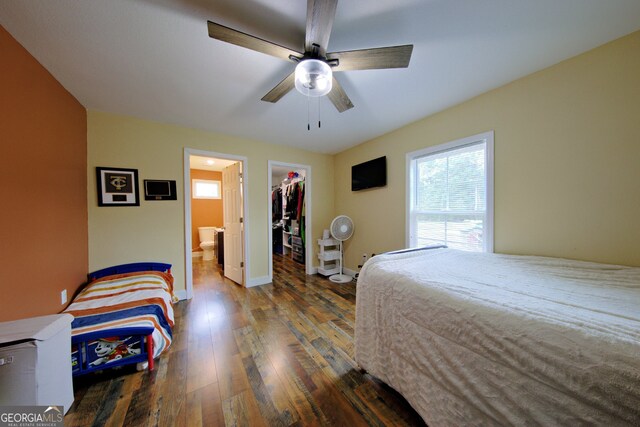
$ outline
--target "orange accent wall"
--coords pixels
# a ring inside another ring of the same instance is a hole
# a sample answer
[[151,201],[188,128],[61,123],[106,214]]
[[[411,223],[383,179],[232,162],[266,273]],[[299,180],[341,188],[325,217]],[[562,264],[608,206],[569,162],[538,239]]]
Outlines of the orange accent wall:
[[2,262],[0,272],[0,321],[57,313],[66,307],[61,304],[60,292],[66,288],[69,300],[86,278],[88,265],[87,178],[87,110],[25,49],[1,26],[0,27],[0,197],[0,258]]
[[[208,226],[223,227],[223,208],[222,199],[194,199],[192,195],[191,201],[192,219],[192,242],[193,250],[200,251],[199,245],[200,243],[198,231],[198,227]],[[190,169],[191,179],[202,179],[222,181],[222,173],[220,172]],[[222,183],[221,185],[221,193],[222,191]]]

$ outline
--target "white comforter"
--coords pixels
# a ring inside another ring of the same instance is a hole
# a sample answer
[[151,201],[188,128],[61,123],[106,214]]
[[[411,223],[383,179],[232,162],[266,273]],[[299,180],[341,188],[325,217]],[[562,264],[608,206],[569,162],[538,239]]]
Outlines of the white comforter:
[[399,391],[431,427],[446,425],[640,425],[640,269],[550,258],[471,253],[447,249],[432,249],[423,251],[377,256],[366,263],[359,277],[357,288],[355,342],[356,360],[361,367]]

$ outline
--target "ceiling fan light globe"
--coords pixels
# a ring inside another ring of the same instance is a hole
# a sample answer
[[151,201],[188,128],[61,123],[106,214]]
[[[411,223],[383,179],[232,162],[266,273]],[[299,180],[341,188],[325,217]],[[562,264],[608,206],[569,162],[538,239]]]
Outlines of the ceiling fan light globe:
[[330,67],[326,62],[315,59],[307,59],[298,63],[295,70],[295,86],[298,91],[306,96],[315,97],[323,96],[330,92],[332,87],[332,72]]

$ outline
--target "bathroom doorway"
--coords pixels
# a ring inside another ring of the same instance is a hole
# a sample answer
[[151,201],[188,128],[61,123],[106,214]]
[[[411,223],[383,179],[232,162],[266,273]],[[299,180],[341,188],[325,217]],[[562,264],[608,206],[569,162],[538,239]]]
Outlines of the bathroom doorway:
[[245,284],[245,271],[247,264],[245,260],[246,234],[244,229],[243,218],[246,213],[245,190],[245,181],[242,176],[246,173],[246,159],[241,157],[190,149],[185,149],[184,157],[185,179],[185,259],[187,299],[193,296],[193,267],[195,259],[201,265],[206,264],[207,268],[218,269],[229,279],[241,285]]

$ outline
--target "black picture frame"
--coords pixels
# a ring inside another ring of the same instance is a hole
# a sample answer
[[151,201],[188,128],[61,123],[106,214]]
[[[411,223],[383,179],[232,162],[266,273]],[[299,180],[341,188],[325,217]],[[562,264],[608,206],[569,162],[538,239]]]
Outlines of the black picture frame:
[[98,202],[98,206],[102,207],[113,206],[139,206],[138,169],[131,169],[108,167],[96,167],[96,175]]
[[145,200],[152,201],[177,200],[176,185],[176,180],[159,180],[145,179],[143,182]]

